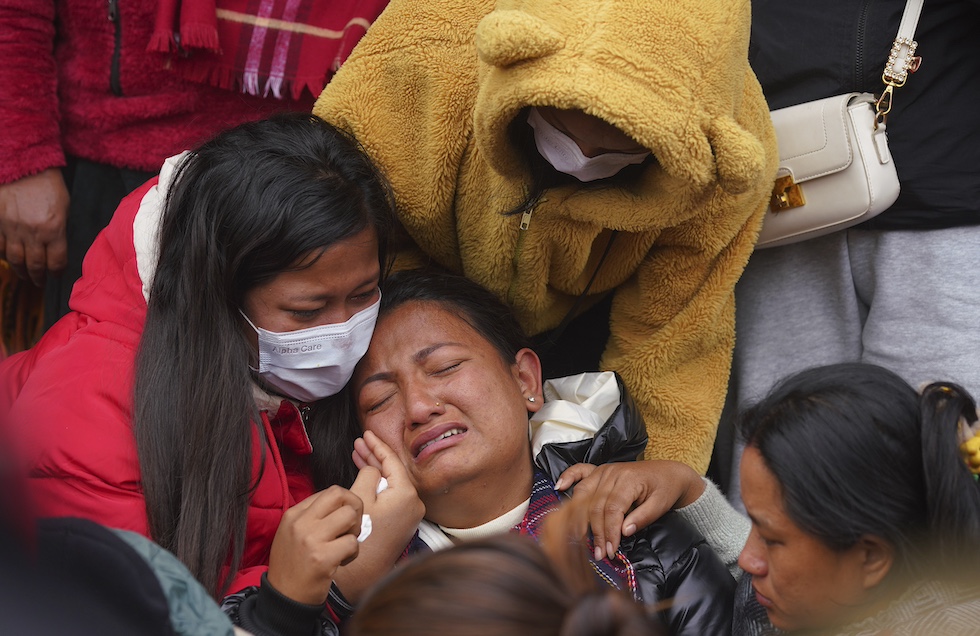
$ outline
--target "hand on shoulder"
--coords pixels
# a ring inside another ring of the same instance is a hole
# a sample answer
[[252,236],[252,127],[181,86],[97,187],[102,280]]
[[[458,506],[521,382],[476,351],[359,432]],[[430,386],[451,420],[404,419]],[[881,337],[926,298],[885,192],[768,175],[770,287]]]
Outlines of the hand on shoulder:
[[704,485],[699,474],[687,465],[680,462],[665,460],[650,460],[599,465],[577,464],[564,471],[556,483],[556,489],[563,491],[574,487],[573,501],[586,501],[578,523],[591,525],[596,549],[595,558],[602,558],[616,551],[623,536],[631,536],[639,529],[655,521],[668,511],[693,503],[703,493]]

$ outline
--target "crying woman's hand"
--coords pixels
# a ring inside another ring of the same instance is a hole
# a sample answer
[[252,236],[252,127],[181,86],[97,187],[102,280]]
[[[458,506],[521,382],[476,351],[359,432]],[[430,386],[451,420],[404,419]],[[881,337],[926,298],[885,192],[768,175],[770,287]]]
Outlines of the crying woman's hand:
[[[338,570],[335,578],[338,587],[349,602],[356,603],[365,590],[390,571],[413,536],[425,513],[425,508],[404,466],[392,450],[373,433],[367,432],[355,442],[354,459],[361,471],[350,489],[364,501],[364,513],[371,517],[372,531],[360,546],[360,554],[354,561]],[[386,487],[378,489],[382,482]]]

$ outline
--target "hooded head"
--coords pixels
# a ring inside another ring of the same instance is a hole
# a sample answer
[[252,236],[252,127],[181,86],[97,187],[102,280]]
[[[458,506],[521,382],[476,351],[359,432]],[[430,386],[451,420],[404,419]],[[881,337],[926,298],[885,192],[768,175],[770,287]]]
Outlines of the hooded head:
[[502,0],[478,25],[476,39],[482,78],[475,111],[476,144],[499,173],[518,177],[526,165],[508,139],[508,128],[516,116],[527,106],[549,106],[569,110],[579,110],[610,123],[650,150],[666,173],[701,189],[717,184],[730,194],[742,193],[761,177],[767,162],[762,138],[771,124],[758,116],[759,108],[742,108],[747,96],[764,105],[762,94],[747,61],[750,14],[749,0],[705,0],[684,2],[655,0]]

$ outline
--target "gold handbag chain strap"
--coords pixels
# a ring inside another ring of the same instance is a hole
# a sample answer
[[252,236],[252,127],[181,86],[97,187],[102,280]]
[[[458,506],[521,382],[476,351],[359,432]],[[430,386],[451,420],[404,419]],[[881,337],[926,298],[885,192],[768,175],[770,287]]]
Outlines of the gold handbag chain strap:
[[887,117],[892,108],[894,89],[904,86],[910,73],[914,73],[919,67],[921,63],[921,57],[914,55],[917,45],[914,35],[920,13],[922,8],[923,0],[907,0],[897,35],[894,41],[882,75],[882,80],[885,85],[883,92],[876,102],[876,110],[875,129],[886,123]]

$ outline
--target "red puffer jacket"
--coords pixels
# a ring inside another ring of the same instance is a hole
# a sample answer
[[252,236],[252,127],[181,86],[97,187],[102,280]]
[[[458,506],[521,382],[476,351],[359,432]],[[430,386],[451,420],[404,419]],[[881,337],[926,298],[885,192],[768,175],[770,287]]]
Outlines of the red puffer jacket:
[[[40,516],[76,516],[148,536],[148,524],[132,425],[134,363],[146,313],[143,283],[151,278],[162,197],[156,178],[124,199],[108,227],[100,234],[85,258],[82,276],[72,291],[71,312],[54,325],[34,348],[7,358],[0,367],[0,406],[6,435],[29,470],[29,491]],[[272,541],[285,510],[313,493],[308,457],[312,451],[299,411],[292,402],[275,400],[272,409],[261,413],[265,439],[277,441],[265,447],[265,463],[260,460],[262,449],[257,429],[253,437],[255,489],[248,508],[246,542],[241,569],[233,578],[229,593],[258,583],[268,561]],[[169,160],[159,178],[166,183],[173,170]],[[228,457],[223,461],[238,462],[244,458]]]

